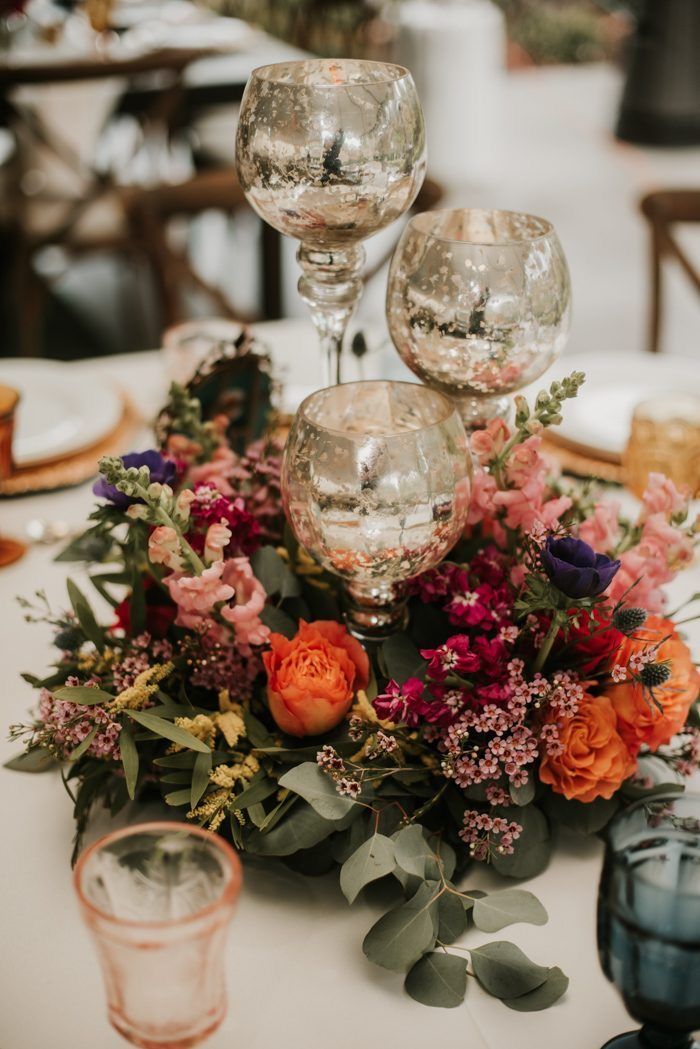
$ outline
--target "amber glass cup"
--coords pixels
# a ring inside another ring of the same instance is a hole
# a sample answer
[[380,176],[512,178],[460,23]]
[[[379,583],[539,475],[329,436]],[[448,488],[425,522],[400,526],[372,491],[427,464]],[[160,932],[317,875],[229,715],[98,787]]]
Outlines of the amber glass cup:
[[145,1049],[183,1049],[200,1044],[221,1024],[226,1012],[226,1000],[223,956],[228,927],[241,888],[241,864],[234,850],[221,837],[201,829],[171,822],[145,823],[109,834],[87,849],[78,860],[73,878],[82,914],[95,943],[105,983],[110,1022],[126,1040]]

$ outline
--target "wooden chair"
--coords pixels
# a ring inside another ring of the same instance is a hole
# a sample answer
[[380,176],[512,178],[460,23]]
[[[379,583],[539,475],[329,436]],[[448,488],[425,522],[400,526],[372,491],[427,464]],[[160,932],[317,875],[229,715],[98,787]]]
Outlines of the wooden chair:
[[675,259],[700,295],[700,272],[695,268],[674,234],[676,224],[700,222],[700,190],[664,190],[648,194],[640,201],[640,210],[649,223],[651,235],[651,304],[648,347],[649,352],[658,352],[660,348],[660,338],[663,315],[663,291],[662,270],[664,259]]

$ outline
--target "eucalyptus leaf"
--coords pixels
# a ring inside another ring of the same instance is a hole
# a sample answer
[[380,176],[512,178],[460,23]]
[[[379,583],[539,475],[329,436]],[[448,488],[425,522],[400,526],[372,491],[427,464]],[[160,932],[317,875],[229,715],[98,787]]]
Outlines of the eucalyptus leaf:
[[210,753],[209,746],[184,729],[165,719],[144,711],[126,710],[126,714],[143,727],[161,737],[192,750],[204,753]]
[[310,848],[342,827],[344,821],[331,821],[322,817],[306,802],[294,806],[280,822],[270,830],[265,832],[257,830],[251,834],[247,840],[246,847],[248,851],[260,855],[289,856],[300,850]]
[[90,686],[79,686],[64,686],[54,690],[53,695],[57,699],[86,706],[107,704],[112,702],[114,698],[113,695],[99,688]]
[[30,773],[41,773],[49,770],[57,766],[58,762],[49,752],[42,748],[38,747],[19,754],[5,762],[3,767],[15,771],[20,771]]
[[465,908],[461,897],[448,889],[440,897],[438,904],[438,915],[439,921],[438,938],[441,943],[448,944],[454,943],[466,930],[468,923],[468,914]]
[[73,750],[69,756],[69,760],[76,761],[86,753],[98,732],[99,725],[95,724],[82,741]]
[[390,838],[380,834],[374,834],[362,844],[358,848],[343,865],[340,871],[340,888],[350,904],[354,902],[361,890],[368,884],[391,873],[395,866],[394,844]]
[[534,800],[535,794],[535,779],[534,775],[530,774],[526,783],[522,786],[516,787],[511,784],[509,786],[509,791],[511,798],[515,805],[520,806],[524,806],[529,804]]
[[206,790],[209,784],[209,778],[212,767],[212,758],[211,751],[209,750],[205,753],[198,753],[195,762],[193,769],[191,785],[190,808],[195,809]]
[[584,803],[574,800],[568,800],[561,795],[551,792],[546,796],[544,803],[546,810],[557,823],[583,834],[596,834],[610,821],[620,805],[619,800],[615,797],[609,799],[597,798],[590,802]]
[[507,941],[495,941],[470,951],[472,968],[477,979],[487,992],[500,999],[512,999],[528,993],[541,986],[547,978],[549,970],[532,962],[516,945]]
[[288,615],[283,611],[273,605],[267,604],[263,609],[260,616],[261,621],[274,632],[281,634],[289,639],[293,638],[297,632],[298,628],[298,624]]
[[129,798],[133,800],[135,796],[135,790],[139,769],[139,754],[130,727],[123,723],[119,738],[120,753],[125,775],[125,780]]
[[452,1008],[461,1004],[465,997],[467,985],[467,971],[465,959],[453,954],[438,952],[433,952],[423,956],[408,972],[404,985],[408,994],[417,1001],[425,1005],[442,1008]]
[[439,870],[434,850],[427,841],[426,833],[420,824],[410,824],[397,832],[394,837],[396,862],[405,873],[422,879],[428,877],[435,878],[439,877]]
[[363,942],[363,951],[369,960],[382,967],[398,972],[407,972],[434,944],[437,933],[437,883],[425,882],[411,900],[397,906],[381,917],[368,932]]
[[383,644],[380,650],[387,676],[401,684],[411,677],[424,678],[427,666],[426,662],[408,635],[401,633],[397,633],[390,636]]
[[251,566],[256,577],[263,586],[268,595],[278,595],[283,599],[287,597],[298,596],[301,591],[299,581],[273,546],[262,546],[251,556]]
[[238,795],[232,799],[232,808],[244,810],[248,808],[252,805],[258,804],[265,800],[277,791],[278,785],[276,781],[267,777],[265,773],[261,771],[250,781],[248,786]]
[[357,805],[352,798],[341,795],[337,792],[334,781],[321,770],[315,762],[304,762],[285,773],[279,780],[279,785],[292,791],[307,801],[318,814],[326,819],[333,820],[341,818]]
[[497,873],[514,878],[531,878],[545,870],[551,856],[552,846],[547,819],[538,807],[532,804],[521,808],[514,806],[504,808],[500,807],[494,812],[508,820],[517,822],[522,828],[522,833],[517,841],[513,854],[503,855],[495,851],[492,855],[492,866]]
[[530,892],[519,889],[507,889],[491,893],[474,902],[473,911],[473,918],[475,926],[485,932],[495,932],[509,925],[520,922],[543,926],[548,921],[548,914],[538,899]]
[[547,978],[544,983],[529,993],[510,999],[503,999],[503,1004],[514,1010],[523,1012],[544,1010],[548,1008],[561,998],[568,988],[569,980],[560,968],[553,967],[548,970]]

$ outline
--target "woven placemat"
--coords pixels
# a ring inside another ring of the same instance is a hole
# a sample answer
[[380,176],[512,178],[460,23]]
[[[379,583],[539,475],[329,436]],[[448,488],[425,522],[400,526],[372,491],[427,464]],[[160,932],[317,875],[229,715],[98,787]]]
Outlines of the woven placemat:
[[588,478],[592,477],[608,483],[625,484],[624,468],[621,463],[616,463],[596,458],[571,449],[550,438],[545,434],[543,438],[542,450],[559,465],[562,471],[583,478]]
[[98,459],[103,456],[123,453],[130,438],[143,424],[139,414],[127,398],[123,396],[123,410],[121,419],[113,431],[94,445],[59,460],[18,469],[7,479],[0,481],[0,496],[16,496],[68,487],[83,483],[96,475]]

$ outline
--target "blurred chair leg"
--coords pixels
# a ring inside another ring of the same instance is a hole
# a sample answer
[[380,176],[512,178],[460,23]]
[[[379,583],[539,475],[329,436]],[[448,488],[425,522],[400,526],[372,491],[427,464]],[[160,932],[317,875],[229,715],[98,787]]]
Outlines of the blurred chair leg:
[[651,233],[651,289],[650,320],[648,346],[648,351],[654,353],[659,352],[659,346],[662,314],[662,239],[656,222],[652,222],[650,227]]
[[35,272],[32,263],[32,251],[26,243],[20,243],[15,251],[14,268],[11,283],[13,294],[17,336],[17,346],[21,357],[35,357],[40,355],[42,346],[42,323],[45,295],[45,289],[40,277]]

